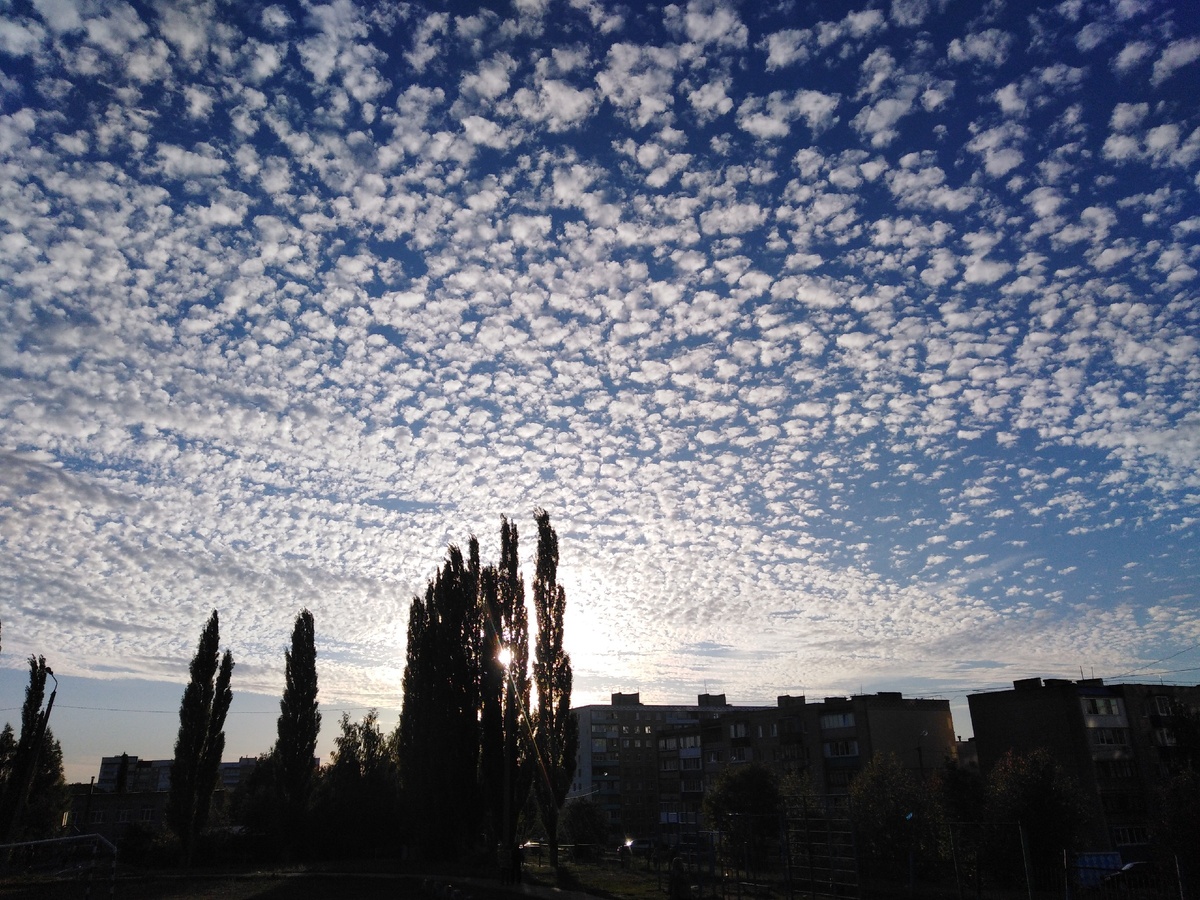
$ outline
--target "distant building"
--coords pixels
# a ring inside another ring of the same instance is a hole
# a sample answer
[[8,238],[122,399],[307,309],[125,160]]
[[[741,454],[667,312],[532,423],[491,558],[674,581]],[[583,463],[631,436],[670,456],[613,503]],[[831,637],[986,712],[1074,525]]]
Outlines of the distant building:
[[[127,754],[102,758],[98,776],[90,785],[72,785],[72,802],[64,823],[79,833],[97,833],[116,844],[133,822],[153,829],[165,824],[165,812],[170,790],[172,760],[143,760]],[[256,757],[244,757],[235,762],[220,763],[217,793],[233,791],[258,763]]]
[[898,692],[807,701],[802,697],[779,696],[776,707],[731,706],[722,694],[700,694],[695,705],[644,705],[637,694],[613,694],[611,706],[596,705],[578,708],[580,745],[572,796],[590,796],[604,808],[614,835],[661,838],[672,842],[701,828],[702,799],[710,781],[726,767],[751,762],[760,762],[780,775],[806,773],[818,793],[846,796],[851,778],[875,755],[890,753],[920,778],[955,758],[955,736],[947,700],[905,699]]
[[695,705],[642,705],[639,693],[613,693],[610,705],[593,705],[576,708],[580,736],[576,770],[569,797],[587,796],[603,808],[613,836],[648,837],[658,833],[660,807],[659,800],[657,734],[665,729],[696,725],[702,720],[713,720],[728,708],[723,695],[700,695]]
[[1190,710],[1194,717],[1200,710],[1200,687],[1133,684],[1106,685],[1102,679],[1071,680],[1030,678],[1014,682],[1013,689],[968,695],[981,772],[986,774],[1008,750],[1024,753],[1043,747],[1048,750],[1077,784],[1087,808],[1089,850],[1118,850],[1136,856],[1149,844],[1159,790],[1165,776],[1182,763],[1181,755],[1200,748],[1182,746],[1177,736],[1180,713]]

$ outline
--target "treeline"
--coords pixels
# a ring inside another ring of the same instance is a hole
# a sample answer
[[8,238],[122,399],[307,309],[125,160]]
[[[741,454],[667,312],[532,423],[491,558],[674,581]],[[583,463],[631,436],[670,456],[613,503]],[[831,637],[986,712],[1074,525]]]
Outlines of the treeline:
[[383,734],[374,709],[357,722],[343,714],[329,764],[318,769],[314,759],[320,724],[314,619],[307,609],[297,616],[285,660],[285,684],[274,746],[259,758],[253,772],[215,812],[211,806],[218,780],[234,663],[230,650],[220,654],[219,615],[214,610],[202,633],[181,704],[165,830],[130,829],[125,855],[156,863],[175,855],[187,865],[227,852],[294,861],[314,858],[411,856],[440,861],[495,859],[498,847],[502,866],[524,826],[548,838],[552,862],[557,863],[558,818],[574,769],[578,737],[575,717],[570,714],[572,668],[563,644],[564,588],[557,582],[558,540],[546,511],[536,510],[537,544],[531,603],[536,620],[532,659],[525,586],[520,570],[518,526],[502,517],[500,561],[484,566],[476,538],[469,539],[466,554],[452,544],[440,569],[410,605],[401,715],[394,732]]
[[[726,769],[708,786],[703,802],[705,827],[721,834],[719,853],[726,868],[766,872],[787,856],[810,861],[806,854],[837,843],[828,836],[846,824],[845,841],[852,841],[856,875],[873,888],[908,882],[910,895],[918,883],[926,893],[959,885],[959,892],[988,885],[1018,888],[1029,879],[1033,890],[1061,889],[1066,868],[1076,853],[1100,849],[1090,844],[1093,810],[1079,786],[1050,751],[1040,748],[1023,752],[1009,751],[985,774],[950,763],[928,772],[913,773],[892,754],[876,755],[850,780],[848,794],[836,799],[816,794],[807,775],[793,773],[781,778],[759,762]],[[1165,869],[1183,876],[1200,877],[1200,758],[1194,757],[1196,717],[1179,709],[1181,753],[1144,815],[1153,836],[1152,852]]]

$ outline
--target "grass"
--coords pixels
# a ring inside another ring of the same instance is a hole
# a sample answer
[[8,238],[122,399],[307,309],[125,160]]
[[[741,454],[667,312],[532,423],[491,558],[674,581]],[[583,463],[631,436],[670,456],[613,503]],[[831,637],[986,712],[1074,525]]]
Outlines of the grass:
[[[350,896],[358,900],[394,900],[405,897],[439,899],[442,893],[434,886],[450,884],[459,888],[463,897],[472,900],[509,900],[513,892],[502,888],[497,879],[468,872],[447,872],[425,875],[374,866],[349,864],[336,871],[293,870],[217,871],[152,871],[119,875],[114,885],[113,900],[328,900]],[[563,865],[556,871],[531,859],[522,878],[526,885],[576,892],[610,900],[665,900],[665,869],[660,883],[658,872],[639,861],[631,869],[622,869],[613,861]],[[110,881],[107,869],[96,874],[89,887],[83,874],[68,878],[40,877],[11,877],[0,881],[0,900],[75,900],[86,895],[108,898]]]
[[618,898],[622,900],[664,900],[667,874],[664,867],[660,875],[652,868],[647,868],[644,862],[639,861],[628,869],[623,869],[614,862],[604,862],[592,864],[571,864],[561,865],[557,874],[548,867],[539,867],[536,863],[526,866],[525,881],[529,883],[583,893],[603,898]]

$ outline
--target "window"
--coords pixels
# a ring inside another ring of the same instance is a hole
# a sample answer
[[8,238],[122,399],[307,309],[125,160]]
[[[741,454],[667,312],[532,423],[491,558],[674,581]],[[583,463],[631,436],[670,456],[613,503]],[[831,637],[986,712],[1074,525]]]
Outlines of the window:
[[690,758],[686,758],[682,760],[682,766],[683,770],[697,770],[701,768],[701,760],[697,757],[692,757]]
[[703,783],[701,779],[697,778],[684,779],[681,786],[681,791],[688,792],[699,793],[703,791]]
[[825,758],[836,758],[855,757],[859,755],[858,745],[856,740],[840,740],[836,741],[828,741],[824,743],[824,754]]
[[659,740],[659,749],[662,750],[669,751],[677,749],[677,739],[674,737],[667,737]]
[[673,771],[678,771],[679,767],[679,760],[676,758],[665,758],[660,761],[660,771],[668,772]]
[[1131,813],[1142,811],[1143,805],[1136,795],[1127,792],[1109,793],[1104,791],[1101,795],[1101,804],[1106,813],[1114,815],[1127,815]]
[[123,808],[118,810],[117,819],[117,823],[127,823],[131,821],[131,810]]
[[1117,698],[1087,698],[1084,700],[1085,712],[1090,715],[1119,715],[1119,704]]
[[743,738],[747,736],[747,726],[745,722],[730,723],[730,738]]
[[1177,743],[1176,736],[1172,728],[1161,727],[1154,729],[1154,741],[1157,746],[1164,747],[1174,747]]
[[843,713],[833,713],[822,715],[820,721],[820,727],[824,730],[850,727],[854,727],[855,723],[854,712],[845,712]]
[[848,787],[853,771],[849,769],[831,769],[826,774],[826,783],[829,788],[844,788]]
[[1148,829],[1144,826],[1119,826],[1113,828],[1111,831],[1114,843],[1119,846],[1126,845],[1138,845],[1148,843]]
[[1136,772],[1132,761],[1128,760],[1108,760],[1097,762],[1097,772],[1102,777],[1118,779],[1135,777]]
[[1128,742],[1128,729],[1122,728],[1095,728],[1090,730],[1092,731],[1092,743],[1103,746],[1125,746]]
[[718,750],[709,750],[705,752],[705,763],[719,763],[722,761],[723,757],[722,751]]
[[748,756],[747,748],[743,747],[733,747],[730,752],[730,758],[731,762],[743,762],[747,760]]
[[1153,708],[1154,712],[1161,716],[1169,716],[1173,715],[1171,698],[1163,695],[1159,695],[1152,698]]
[[103,824],[105,821],[105,810],[92,810],[90,817],[90,824]]

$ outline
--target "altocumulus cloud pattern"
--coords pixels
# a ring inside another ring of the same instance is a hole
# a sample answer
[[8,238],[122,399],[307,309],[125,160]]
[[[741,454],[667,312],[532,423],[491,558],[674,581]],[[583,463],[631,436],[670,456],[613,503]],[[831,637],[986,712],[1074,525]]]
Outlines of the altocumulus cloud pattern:
[[680,3],[520,0],[510,3],[8,1],[0,11],[0,569],[5,667],[44,652],[59,674],[182,680],[198,629],[214,606],[236,657],[235,690],[278,691],[287,632],[301,605],[316,615],[323,695],[396,706],[408,599],[433,572],[448,543],[476,533],[493,559],[502,512],[522,526],[526,577],[532,572],[534,506],[546,507],[560,533],[578,703],[639,687],[649,699],[687,699],[707,684],[741,702],[868,688],[953,693],[1035,673],[1197,679],[1200,431],[1200,90],[1200,35],[1186,4],[1140,0],[1034,2]]

